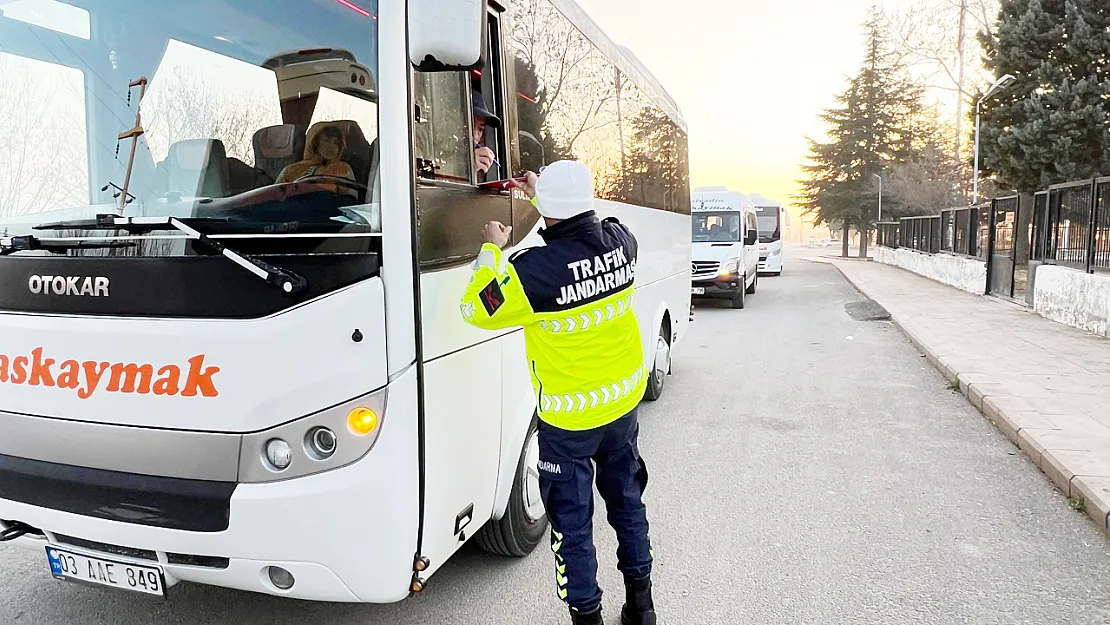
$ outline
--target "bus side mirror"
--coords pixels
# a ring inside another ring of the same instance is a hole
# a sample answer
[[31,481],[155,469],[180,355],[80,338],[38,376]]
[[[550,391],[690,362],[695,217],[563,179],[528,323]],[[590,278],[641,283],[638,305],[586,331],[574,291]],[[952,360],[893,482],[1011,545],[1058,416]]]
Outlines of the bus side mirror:
[[744,244],[746,246],[752,246],[756,244],[758,239],[758,232],[755,230],[748,230],[745,237]]
[[487,0],[409,0],[409,59],[418,72],[432,72],[464,71],[481,68],[485,61],[487,30],[486,26]]

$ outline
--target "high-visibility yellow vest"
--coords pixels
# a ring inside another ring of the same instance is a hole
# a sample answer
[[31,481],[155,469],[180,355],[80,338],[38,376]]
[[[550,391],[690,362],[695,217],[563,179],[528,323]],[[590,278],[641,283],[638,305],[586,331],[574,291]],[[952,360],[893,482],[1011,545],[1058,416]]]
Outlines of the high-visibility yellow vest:
[[473,277],[461,301],[462,316],[474,326],[492,330],[522,325],[539,417],[550,425],[567,430],[586,430],[603,426],[631,412],[643,398],[647,382],[641,332],[633,307],[636,242],[626,228],[614,220],[599,221],[591,212],[548,229],[548,246],[537,248],[504,260],[502,251],[493,244],[484,244],[475,263]]

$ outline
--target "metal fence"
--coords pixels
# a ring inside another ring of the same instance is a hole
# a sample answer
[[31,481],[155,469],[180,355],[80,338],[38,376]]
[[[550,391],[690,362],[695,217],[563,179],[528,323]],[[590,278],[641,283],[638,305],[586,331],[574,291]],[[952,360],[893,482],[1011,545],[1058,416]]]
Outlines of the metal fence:
[[1049,191],[1043,191],[1035,194],[1031,226],[1032,232],[1032,244],[1030,252],[1031,260],[1043,260],[1053,258],[1055,253],[1055,240],[1054,231],[1048,227],[1049,222],[1048,207]]
[[899,246],[927,253],[938,253],[941,249],[941,216],[902,217],[899,221]]
[[1032,259],[1076,268],[1088,272],[1110,272],[1110,176],[1056,185],[1034,195],[1031,228],[1019,232],[1018,196],[1000,198],[974,207],[946,210],[935,216],[904,217],[895,222],[879,223],[878,245],[889,247],[902,247],[928,253],[946,252],[986,259],[990,253],[991,221],[992,209],[1005,217],[996,225],[995,253],[1005,255],[1026,249],[1018,246],[1020,240],[1028,244],[1028,255],[1018,261]]
[[1051,261],[1088,272],[1110,272],[1110,177],[1055,185],[1036,197],[1034,217],[1033,258],[1040,260]]
[[989,230],[985,230],[989,225],[989,204],[982,207],[959,209],[953,209],[942,211],[940,215],[942,237],[940,251],[948,252],[970,256],[985,256],[985,241],[983,237],[989,235]]
[[891,248],[906,248],[928,253],[947,252],[969,256],[985,258],[990,234],[990,203],[978,207],[946,210],[937,215],[900,218],[897,222],[878,223],[878,245]]

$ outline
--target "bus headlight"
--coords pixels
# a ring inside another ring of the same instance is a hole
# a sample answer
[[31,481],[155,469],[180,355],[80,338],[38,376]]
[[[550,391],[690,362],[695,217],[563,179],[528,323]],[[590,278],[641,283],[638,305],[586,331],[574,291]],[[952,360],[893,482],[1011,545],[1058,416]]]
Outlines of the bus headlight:
[[287,442],[279,438],[274,438],[267,442],[265,450],[266,458],[271,468],[276,471],[283,471],[291,465],[293,458],[292,449]]
[[380,437],[387,420],[386,409],[388,389],[383,388],[340,404],[263,431],[243,435],[239,466],[239,482],[248,484],[272,482],[303,477],[344,467],[357,462],[369,453]]

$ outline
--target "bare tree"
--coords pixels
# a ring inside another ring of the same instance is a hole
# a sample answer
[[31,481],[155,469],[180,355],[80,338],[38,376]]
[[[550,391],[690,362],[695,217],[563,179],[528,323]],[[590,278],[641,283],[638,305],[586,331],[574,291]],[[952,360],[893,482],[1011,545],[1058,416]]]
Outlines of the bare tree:
[[943,98],[950,111],[954,135],[954,154],[962,159],[964,138],[969,128],[964,114],[965,106],[976,91],[992,81],[982,66],[982,50],[974,33],[994,30],[1000,6],[999,0],[918,0],[905,11],[887,13],[887,18],[899,52],[907,66],[930,88],[947,95]]
[[895,165],[890,168],[885,182],[884,191],[898,208],[898,212],[904,215],[927,215],[936,214],[945,209],[960,205],[966,205],[966,196],[960,193],[961,169],[958,163],[933,143],[924,149],[916,156],[905,163]]
[[619,130],[615,106],[618,95],[615,70],[601,54],[597,52],[587,39],[546,0],[525,0],[513,5],[513,28],[510,36],[517,52],[534,72],[545,94],[543,117],[547,132],[553,135],[557,143],[568,152],[588,161],[602,157],[590,154],[592,146],[577,146],[582,138],[602,129],[610,128],[616,134]]

